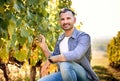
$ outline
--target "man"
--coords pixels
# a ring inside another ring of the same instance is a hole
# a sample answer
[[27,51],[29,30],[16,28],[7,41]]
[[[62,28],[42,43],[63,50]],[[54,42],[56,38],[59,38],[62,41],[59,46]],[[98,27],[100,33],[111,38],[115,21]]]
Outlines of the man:
[[90,65],[91,48],[90,41],[90,36],[84,32],[80,31],[77,30],[74,26],[74,25],[76,21],[75,14],[72,10],[65,8],[64,8],[60,11],[59,15],[60,19],[60,23],[61,27],[64,31],[64,34],[63,34],[59,37],[57,42],[56,43],[55,49],[52,55],[48,48],[46,43],[45,42],[45,37],[42,35],[41,34],[42,40],[39,44],[38,42],[38,44],[41,48],[45,55],[48,59],[48,62],[47,60],[46,65],[43,69],[42,67],[42,71],[51,63],[57,63],[58,65],[59,71],[43,77],[37,81],[99,81],[99,79],[95,73],[92,69]]

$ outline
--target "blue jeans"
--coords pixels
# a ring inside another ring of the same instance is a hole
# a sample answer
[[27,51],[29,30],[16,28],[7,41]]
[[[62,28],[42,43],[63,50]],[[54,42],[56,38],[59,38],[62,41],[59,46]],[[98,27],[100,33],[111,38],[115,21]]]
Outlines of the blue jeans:
[[87,77],[87,76],[86,72],[84,68],[78,64],[74,62],[62,62],[58,65],[60,66],[60,71],[59,71],[55,73],[53,73],[49,75],[45,76],[38,80],[39,81],[90,81]]

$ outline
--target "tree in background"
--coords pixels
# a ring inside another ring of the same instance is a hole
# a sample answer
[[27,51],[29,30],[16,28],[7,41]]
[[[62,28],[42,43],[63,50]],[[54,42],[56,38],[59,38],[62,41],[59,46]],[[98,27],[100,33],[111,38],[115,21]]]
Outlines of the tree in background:
[[111,38],[110,44],[109,42],[107,50],[109,60],[110,62],[110,66],[114,67],[115,68],[120,68],[120,30],[115,38],[114,36],[112,40]]
[[4,72],[4,76],[6,79],[6,81],[9,79],[7,71],[7,64],[11,63],[11,62],[15,64],[19,67],[24,63],[29,61],[29,62],[31,69],[31,81],[35,81],[36,67],[39,67],[43,60],[46,59],[43,55],[41,50],[33,43],[34,39],[37,35],[41,33],[42,34],[46,37],[46,41],[48,45],[52,52],[57,36],[58,37],[61,31],[61,30],[57,21],[58,21],[58,13],[61,8],[66,7],[70,7],[72,3],[71,0],[0,0],[0,67]]

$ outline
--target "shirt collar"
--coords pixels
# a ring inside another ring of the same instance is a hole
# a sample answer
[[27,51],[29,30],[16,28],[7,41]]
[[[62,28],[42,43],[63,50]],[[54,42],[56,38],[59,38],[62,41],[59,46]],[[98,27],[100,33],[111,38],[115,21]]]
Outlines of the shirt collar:
[[[77,36],[78,35],[76,35],[78,31],[75,27],[71,37],[75,39]],[[58,40],[62,40],[65,36],[65,33],[63,33],[59,38]]]
[[76,35],[78,30],[77,30],[75,27],[71,37],[75,39],[77,36]]

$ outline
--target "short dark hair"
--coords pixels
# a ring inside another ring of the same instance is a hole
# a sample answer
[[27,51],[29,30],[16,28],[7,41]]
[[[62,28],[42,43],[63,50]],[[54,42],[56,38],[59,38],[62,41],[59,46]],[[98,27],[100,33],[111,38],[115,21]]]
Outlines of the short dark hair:
[[75,16],[75,12],[68,8],[62,8],[59,13],[59,15],[62,13],[64,13],[68,11],[70,11],[73,15],[74,16]]

